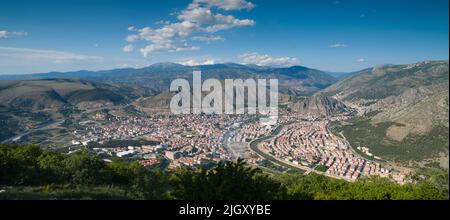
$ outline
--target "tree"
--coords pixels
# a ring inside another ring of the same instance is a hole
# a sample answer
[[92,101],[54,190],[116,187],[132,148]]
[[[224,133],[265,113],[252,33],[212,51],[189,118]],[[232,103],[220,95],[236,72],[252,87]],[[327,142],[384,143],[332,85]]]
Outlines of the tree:
[[106,163],[96,156],[92,156],[86,151],[82,151],[71,155],[64,160],[64,170],[63,176],[68,178],[68,179],[72,184],[80,186],[85,185],[96,185],[103,184],[109,182],[110,175],[106,169]]
[[201,169],[198,172],[191,169],[181,169],[176,171],[172,177],[171,181],[174,189],[172,194],[176,199],[199,200],[264,200],[281,198],[284,194],[284,190],[279,183],[271,179],[267,176],[261,173],[261,170],[248,167],[242,159],[235,162],[223,162],[218,164],[218,166],[211,170]]

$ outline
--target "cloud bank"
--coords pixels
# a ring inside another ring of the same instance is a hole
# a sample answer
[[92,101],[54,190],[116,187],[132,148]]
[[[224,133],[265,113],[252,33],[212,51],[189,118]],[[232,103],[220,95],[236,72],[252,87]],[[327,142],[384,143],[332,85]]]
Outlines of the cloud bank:
[[332,44],[328,46],[331,48],[344,48],[348,47],[348,45],[340,43],[335,43],[337,44]]
[[5,58],[9,58],[16,59],[24,61],[46,61],[56,63],[60,63],[78,61],[96,61],[104,59],[98,56],[90,56],[71,53],[59,51],[47,50],[41,50],[24,48],[20,48],[0,47],[0,57]]
[[24,31],[12,32],[11,32],[4,30],[0,30],[0,39],[7,39],[13,37],[24,37],[28,35],[28,33]]
[[218,63],[219,62],[214,59],[210,58],[203,58],[197,59],[199,58],[196,58],[192,59],[184,59],[177,62],[178,63],[187,66],[192,66],[209,65],[213,65]]
[[146,43],[145,47],[139,48],[140,53],[145,57],[158,52],[176,52],[197,50],[201,48],[194,46],[190,44],[189,40],[210,42],[217,41],[224,41],[221,36],[211,35],[217,32],[239,27],[253,26],[256,22],[250,19],[239,19],[231,15],[222,14],[222,12],[227,12],[235,10],[250,10],[254,8],[254,4],[245,0],[193,0],[185,9],[178,13],[177,22],[161,22],[162,26],[158,28],[147,27],[139,28],[131,26],[127,29],[132,33],[126,37],[126,41],[131,44],[142,41]]
[[239,56],[238,57],[241,63],[246,64],[252,64],[260,66],[279,67],[288,67],[298,65],[300,64],[300,62],[297,58],[289,57],[273,57],[269,55],[261,55],[257,53],[247,53]]
[[107,68],[111,66],[103,57],[97,56],[92,56],[68,52],[49,50],[45,50],[24,48],[0,47],[0,74],[10,74],[33,73],[39,72],[62,71],[76,71],[82,69],[87,69],[98,70],[102,68]]

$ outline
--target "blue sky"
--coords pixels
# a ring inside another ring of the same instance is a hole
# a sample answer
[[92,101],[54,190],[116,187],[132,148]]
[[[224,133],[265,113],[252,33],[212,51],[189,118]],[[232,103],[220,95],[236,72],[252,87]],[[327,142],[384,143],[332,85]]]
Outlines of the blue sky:
[[96,70],[129,67],[141,67],[158,62],[176,62],[188,65],[232,62],[273,66],[300,65],[335,72],[353,71],[386,63],[401,64],[427,60],[448,60],[449,46],[448,0],[354,0],[192,0],[132,0],[122,1],[90,0],[42,1],[4,0],[0,4],[0,74],[16,74],[55,71],[70,71],[83,69]]

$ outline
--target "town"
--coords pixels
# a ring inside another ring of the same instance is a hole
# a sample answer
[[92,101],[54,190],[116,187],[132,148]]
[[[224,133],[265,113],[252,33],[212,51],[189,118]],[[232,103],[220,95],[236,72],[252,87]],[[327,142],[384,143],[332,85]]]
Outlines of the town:
[[321,121],[305,121],[295,122],[285,127],[277,137],[268,142],[264,142],[260,147],[263,151],[267,153],[296,165],[301,165],[309,167],[321,166],[325,167],[325,172],[330,175],[354,180],[363,175],[377,175],[388,178],[389,170],[382,168],[379,163],[373,163],[357,155],[352,149],[346,141],[331,133],[327,128],[328,121],[323,120]]
[[[228,115],[206,114],[173,115],[169,113],[163,113],[145,117],[132,115],[120,116],[106,116],[102,113],[98,113],[89,121],[81,122],[84,126],[80,129],[73,132],[74,138],[72,145],[88,148],[94,153],[104,156],[106,161],[110,161],[114,157],[135,161],[146,167],[152,167],[157,166],[164,162],[167,169],[174,169],[181,166],[196,167],[206,166],[223,161],[241,158],[246,159],[250,164],[260,167],[267,159],[253,151],[249,147],[249,143],[260,138],[269,136],[277,129],[281,129],[275,137],[258,144],[258,148],[264,153],[300,169],[304,167],[308,170],[332,177],[352,181],[365,176],[375,176],[388,177],[392,175],[392,170],[384,167],[378,162],[369,160],[359,155],[344,138],[330,132],[327,126],[330,120],[340,120],[343,116],[332,117],[320,119],[312,115],[301,115],[282,109],[276,123],[268,119],[266,124],[260,119],[262,115]],[[396,177],[396,182],[402,182],[403,178]],[[364,152],[368,152],[368,148],[364,146]]]

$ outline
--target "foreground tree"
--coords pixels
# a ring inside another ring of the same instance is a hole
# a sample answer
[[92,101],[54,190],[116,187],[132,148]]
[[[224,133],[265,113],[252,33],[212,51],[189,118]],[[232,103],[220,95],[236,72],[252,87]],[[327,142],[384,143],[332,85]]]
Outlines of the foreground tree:
[[198,172],[190,169],[181,169],[176,171],[171,178],[171,183],[173,186],[172,196],[176,199],[197,200],[259,200],[280,199],[285,195],[285,191],[281,184],[275,181],[266,175],[262,174],[261,170],[252,168],[246,165],[242,159],[235,162],[223,162],[218,164],[218,166],[211,170],[201,169]]

